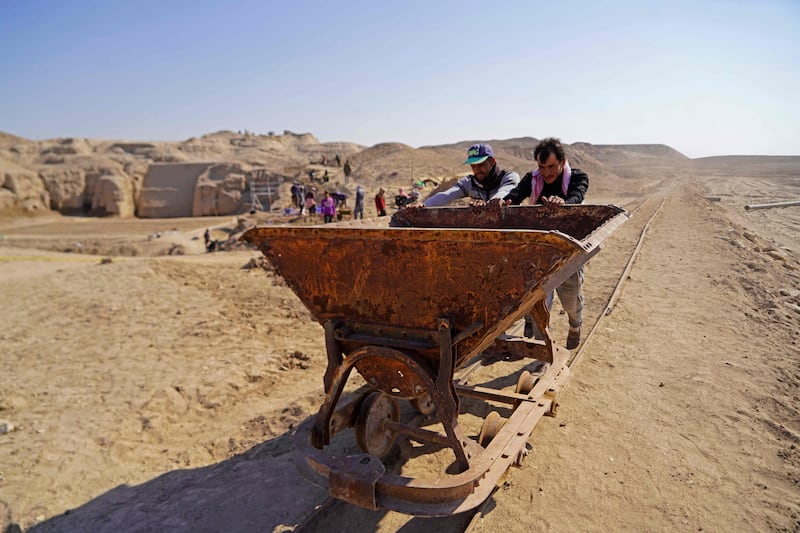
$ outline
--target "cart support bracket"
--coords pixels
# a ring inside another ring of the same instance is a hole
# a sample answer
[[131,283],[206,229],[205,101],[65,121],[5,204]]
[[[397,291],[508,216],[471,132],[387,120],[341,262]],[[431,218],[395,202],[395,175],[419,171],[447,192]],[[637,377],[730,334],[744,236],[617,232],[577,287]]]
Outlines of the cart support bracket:
[[363,454],[343,457],[334,462],[330,467],[329,482],[329,493],[333,497],[367,509],[374,510],[378,509],[375,492],[376,483],[385,474],[385,467],[378,458]]

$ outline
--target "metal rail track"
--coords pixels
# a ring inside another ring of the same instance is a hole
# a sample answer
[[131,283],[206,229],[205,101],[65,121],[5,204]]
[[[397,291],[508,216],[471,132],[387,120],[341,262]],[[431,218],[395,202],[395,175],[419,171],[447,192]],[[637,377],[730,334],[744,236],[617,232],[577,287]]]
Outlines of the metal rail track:
[[[603,311],[597,318],[582,343],[580,348],[571,358],[567,364],[571,370],[578,364],[590,339],[601,323],[604,317],[611,313],[623,286],[635,262],[651,223],[660,212],[667,199],[671,196],[671,192],[664,197],[659,205],[645,223],[634,247],[619,278],[616,282]],[[419,525],[419,531],[425,531],[436,530],[442,533],[469,533],[483,518],[498,487],[495,487],[490,496],[480,505],[471,511],[447,517],[437,518],[424,518],[424,525]],[[307,514],[293,530],[297,533],[309,533],[325,531],[330,531],[330,524],[325,523],[331,518],[354,512],[353,506],[329,496]],[[638,203],[629,212],[633,215],[642,209],[654,197],[649,197],[640,202],[628,202],[625,207],[631,204]],[[414,531],[414,528],[403,526],[404,531]],[[359,509],[358,512],[370,512]]]

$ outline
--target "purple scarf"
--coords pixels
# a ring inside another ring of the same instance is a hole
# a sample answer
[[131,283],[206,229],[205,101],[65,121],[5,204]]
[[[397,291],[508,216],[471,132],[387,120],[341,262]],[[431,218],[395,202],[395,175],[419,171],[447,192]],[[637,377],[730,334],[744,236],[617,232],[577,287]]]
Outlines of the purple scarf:
[[[540,170],[538,169],[532,173],[532,193],[529,199],[529,203],[532,205],[536,204],[543,189],[544,185],[544,180],[541,176]],[[562,174],[562,190],[565,197],[566,197],[571,177],[571,169],[568,161],[565,161]]]

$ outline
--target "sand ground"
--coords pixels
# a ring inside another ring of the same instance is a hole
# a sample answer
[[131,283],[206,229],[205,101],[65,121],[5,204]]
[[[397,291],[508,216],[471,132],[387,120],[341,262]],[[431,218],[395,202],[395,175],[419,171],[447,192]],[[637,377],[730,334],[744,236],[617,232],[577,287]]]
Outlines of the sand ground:
[[[170,222],[50,218],[0,220],[0,416],[15,429],[0,436],[0,526],[12,523],[33,531],[292,531],[326,492],[302,479],[291,462],[293,428],[320,406],[325,362],[323,331],[281,279],[261,269],[242,269],[258,251],[203,254],[200,236],[206,227],[228,228],[231,219],[187,219]],[[775,179],[705,180],[702,188],[687,176],[677,176],[640,200],[635,215],[612,236],[586,269],[587,324],[597,320],[646,220],[664,200],[617,303],[590,340],[561,397],[558,417],[544,419],[532,433],[532,452],[521,469],[512,468],[475,529],[483,531],[800,531],[800,208],[744,212],[743,206],[773,190],[788,199],[800,197],[800,184]],[[325,531],[429,531],[432,527],[447,530],[447,522],[351,508],[326,522]],[[623,198],[587,198],[591,203],[633,204],[630,193]],[[563,343],[566,318],[554,313],[555,338]],[[96,254],[58,252],[79,243]],[[185,255],[157,255],[177,242]]]

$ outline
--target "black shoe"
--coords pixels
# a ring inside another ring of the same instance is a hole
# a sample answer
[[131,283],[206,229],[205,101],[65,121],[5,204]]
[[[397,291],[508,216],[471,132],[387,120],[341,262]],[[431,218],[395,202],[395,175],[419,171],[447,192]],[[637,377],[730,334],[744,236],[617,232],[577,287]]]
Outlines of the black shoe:
[[566,348],[570,350],[577,348],[580,343],[581,337],[581,329],[579,325],[576,329],[570,327],[566,343]]

